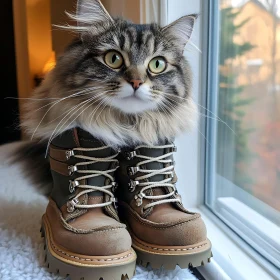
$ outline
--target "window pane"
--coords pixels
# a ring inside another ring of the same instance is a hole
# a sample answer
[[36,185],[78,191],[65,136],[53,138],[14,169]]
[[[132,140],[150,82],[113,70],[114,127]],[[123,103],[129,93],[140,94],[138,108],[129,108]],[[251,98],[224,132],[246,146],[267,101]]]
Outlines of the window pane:
[[[279,240],[280,210],[280,12],[279,1],[273,0],[253,0],[249,1],[235,0],[219,0],[219,10],[220,23],[219,34],[219,77],[218,94],[216,108],[209,108],[216,114],[214,124],[216,133],[212,139],[214,142],[212,147],[208,146],[208,150],[216,147],[215,152],[208,162],[215,162],[214,174],[210,174],[206,202],[216,213],[252,244],[270,259],[274,264],[279,265],[280,244]],[[262,245],[258,244],[261,235],[271,245],[275,252],[262,252]],[[254,220],[267,225],[264,231],[257,225],[253,225]],[[254,239],[251,234],[256,234],[258,238]],[[238,211],[244,211],[240,217]]]

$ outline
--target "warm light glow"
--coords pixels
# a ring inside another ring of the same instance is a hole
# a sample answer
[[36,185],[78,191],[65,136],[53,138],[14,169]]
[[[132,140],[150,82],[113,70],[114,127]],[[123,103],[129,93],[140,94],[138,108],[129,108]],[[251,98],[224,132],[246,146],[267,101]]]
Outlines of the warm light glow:
[[42,73],[44,76],[54,68],[56,64],[55,52],[52,52],[51,56],[50,57],[46,63],[43,69]]

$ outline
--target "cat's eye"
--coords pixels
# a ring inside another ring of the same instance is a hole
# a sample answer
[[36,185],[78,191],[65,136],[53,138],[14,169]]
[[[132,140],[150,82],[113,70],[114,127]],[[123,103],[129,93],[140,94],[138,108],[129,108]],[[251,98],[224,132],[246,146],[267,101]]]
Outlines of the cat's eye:
[[161,57],[157,57],[153,59],[149,62],[149,70],[153,73],[158,74],[163,72],[166,68],[166,61]]
[[123,58],[121,54],[119,52],[115,51],[109,51],[105,56],[105,63],[110,67],[114,69],[116,69],[120,68],[123,64]]

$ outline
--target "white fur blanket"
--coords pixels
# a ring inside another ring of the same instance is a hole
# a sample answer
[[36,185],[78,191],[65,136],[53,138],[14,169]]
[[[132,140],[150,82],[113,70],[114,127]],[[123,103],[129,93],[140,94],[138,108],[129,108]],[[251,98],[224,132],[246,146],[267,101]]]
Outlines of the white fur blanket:
[[[21,173],[21,167],[19,164],[9,165],[8,160],[10,154],[21,142],[0,146],[0,155],[1,159],[0,170],[0,280],[41,280],[64,279],[56,275],[51,274],[47,271],[44,263],[43,246],[43,242],[39,233],[41,217],[45,210],[47,202],[46,198],[34,191],[31,184]],[[154,270],[137,267],[137,273],[132,280],[143,280],[154,279],[167,280],[172,279],[176,280],[189,279],[197,279],[186,269],[182,270],[177,267],[175,271]]]

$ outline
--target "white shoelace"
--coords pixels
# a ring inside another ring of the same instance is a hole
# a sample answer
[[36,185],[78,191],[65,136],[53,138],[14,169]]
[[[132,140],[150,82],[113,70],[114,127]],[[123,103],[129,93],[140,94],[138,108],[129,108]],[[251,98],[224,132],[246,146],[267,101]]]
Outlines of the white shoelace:
[[[138,206],[142,205],[143,198],[150,200],[158,200],[156,201],[145,205],[144,209],[145,209],[161,204],[173,202],[181,202],[180,198],[169,198],[174,195],[176,191],[176,187],[172,182],[174,171],[173,161],[170,157],[174,152],[170,152],[157,157],[152,157],[136,154],[135,157],[137,158],[144,159],[135,166],[139,167],[138,171],[145,174],[134,179],[135,181],[139,181],[138,185],[143,187],[137,195],[135,196],[136,202]],[[173,189],[173,191],[167,194],[150,196],[145,194],[146,190],[160,187],[169,187]],[[156,162],[166,164],[171,164],[170,166],[160,169],[153,170],[141,169],[141,166],[152,162]],[[169,175],[171,176],[163,180],[156,182],[140,182],[141,181],[152,177],[159,174],[162,175]],[[170,144],[171,145],[153,146],[144,146],[144,145],[136,147],[135,150],[143,148],[152,149],[161,149],[174,148],[174,145]]]
[[[72,165],[71,168],[74,168],[74,172],[81,174],[86,174],[88,175],[81,176],[70,182],[74,188],[86,189],[77,194],[76,196],[67,203],[67,208],[68,212],[72,212],[76,209],[74,208],[87,209],[100,207],[104,207],[116,202],[115,196],[109,189],[113,188],[115,185],[111,183],[110,185],[105,185],[101,187],[100,186],[84,185],[80,184],[79,181],[100,176],[103,176],[107,178],[112,182],[114,182],[114,177],[109,174],[117,170],[118,166],[112,169],[104,171],[96,170],[82,170],[78,169],[79,166],[83,166],[97,163],[104,162],[108,163],[110,162],[114,162],[118,163],[117,157],[118,153],[108,157],[103,158],[99,158],[81,155],[75,154],[75,151],[88,152],[98,151],[110,148],[107,146],[102,147],[94,148],[74,148],[71,152],[71,156],[75,158],[86,160],[86,161],[76,163],[73,167]],[[79,204],[78,198],[85,194],[87,194],[96,191],[102,192],[110,195],[110,201],[106,202],[89,205],[83,205]]]

